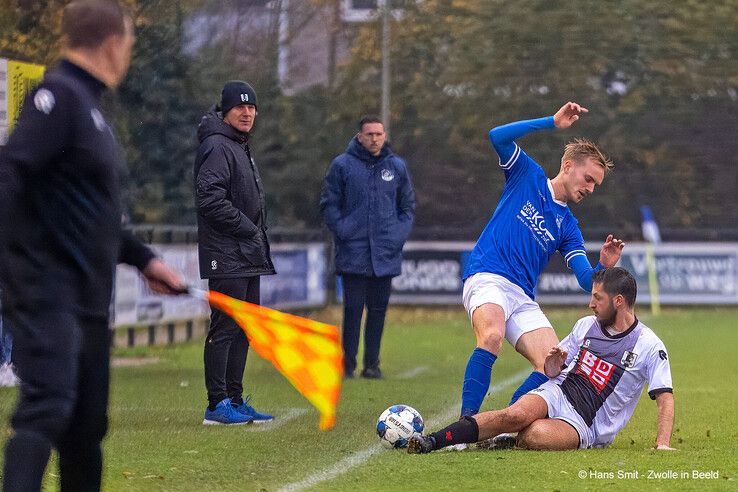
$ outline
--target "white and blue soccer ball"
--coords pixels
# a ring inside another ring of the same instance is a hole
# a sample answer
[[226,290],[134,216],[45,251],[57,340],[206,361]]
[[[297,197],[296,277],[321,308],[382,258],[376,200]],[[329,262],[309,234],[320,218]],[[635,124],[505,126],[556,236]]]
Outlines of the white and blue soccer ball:
[[423,417],[413,408],[407,405],[399,404],[390,407],[381,414],[377,422],[376,429],[381,442],[386,447],[391,449],[406,448],[408,441],[414,434],[422,434],[424,427]]

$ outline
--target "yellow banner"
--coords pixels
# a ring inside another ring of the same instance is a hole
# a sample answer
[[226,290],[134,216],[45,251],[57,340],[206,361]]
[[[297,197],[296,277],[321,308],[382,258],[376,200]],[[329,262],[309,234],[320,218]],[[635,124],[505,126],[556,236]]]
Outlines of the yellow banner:
[[44,75],[45,67],[40,65],[9,60],[7,62],[7,90],[8,106],[7,110],[8,126],[8,130],[12,130],[13,126],[20,116],[21,108],[23,102],[27,94],[40,82]]

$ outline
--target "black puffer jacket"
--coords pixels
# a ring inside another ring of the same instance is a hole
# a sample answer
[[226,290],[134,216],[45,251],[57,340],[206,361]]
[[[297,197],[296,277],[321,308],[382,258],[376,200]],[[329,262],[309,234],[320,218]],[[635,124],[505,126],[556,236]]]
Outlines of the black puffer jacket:
[[274,274],[275,270],[271,260],[266,228],[265,200],[260,175],[250,153],[247,135],[241,133],[223,121],[220,113],[213,106],[202,119],[198,129],[199,146],[194,168],[194,178],[198,224],[200,274],[202,278],[235,278]]

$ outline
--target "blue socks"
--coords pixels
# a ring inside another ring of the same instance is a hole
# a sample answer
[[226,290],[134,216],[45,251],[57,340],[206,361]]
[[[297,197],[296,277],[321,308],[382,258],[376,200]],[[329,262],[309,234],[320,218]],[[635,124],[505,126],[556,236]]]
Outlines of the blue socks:
[[465,372],[462,395],[462,404],[461,417],[475,415],[479,410],[483,400],[490,386],[492,366],[497,358],[494,354],[482,348],[477,347],[474,350],[468,362]]
[[544,383],[548,381],[548,377],[544,374],[536,371],[533,371],[528,377],[520,386],[514,393],[511,400],[509,404],[510,405],[514,404],[520,397],[532,390],[538,387]]
[[[478,413],[484,398],[490,387],[492,366],[498,357],[483,348],[476,347],[473,352],[467,364],[463,384],[461,417],[474,415]],[[541,372],[533,371],[514,393],[509,405],[514,404],[520,397],[548,381],[548,377]]]

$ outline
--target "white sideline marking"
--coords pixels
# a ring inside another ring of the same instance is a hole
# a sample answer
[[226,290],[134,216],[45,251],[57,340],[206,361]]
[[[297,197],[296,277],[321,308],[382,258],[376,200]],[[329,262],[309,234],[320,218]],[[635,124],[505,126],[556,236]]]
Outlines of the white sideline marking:
[[[328,480],[338,477],[353,468],[363,464],[376,454],[386,449],[380,444],[375,445],[357,452],[345,458],[330,466],[311,475],[300,481],[288,484],[278,489],[278,492],[296,492],[308,489]],[[519,383],[522,379],[530,373],[531,369],[529,368],[502,381],[490,388],[488,395],[493,395],[503,390],[508,386]],[[427,421],[425,425],[433,427],[437,426],[449,420],[458,415],[459,409],[459,403],[456,403],[441,414]]]
[[399,374],[395,377],[398,379],[410,379],[415,377],[429,370],[429,366],[419,366]]
[[286,485],[278,490],[278,492],[295,492],[304,490],[315,486],[322,482],[330,480],[339,476],[346,472],[350,469],[361,465],[374,455],[385,449],[381,444],[377,444],[353,454],[339,461],[334,465],[313,474],[300,481]]

